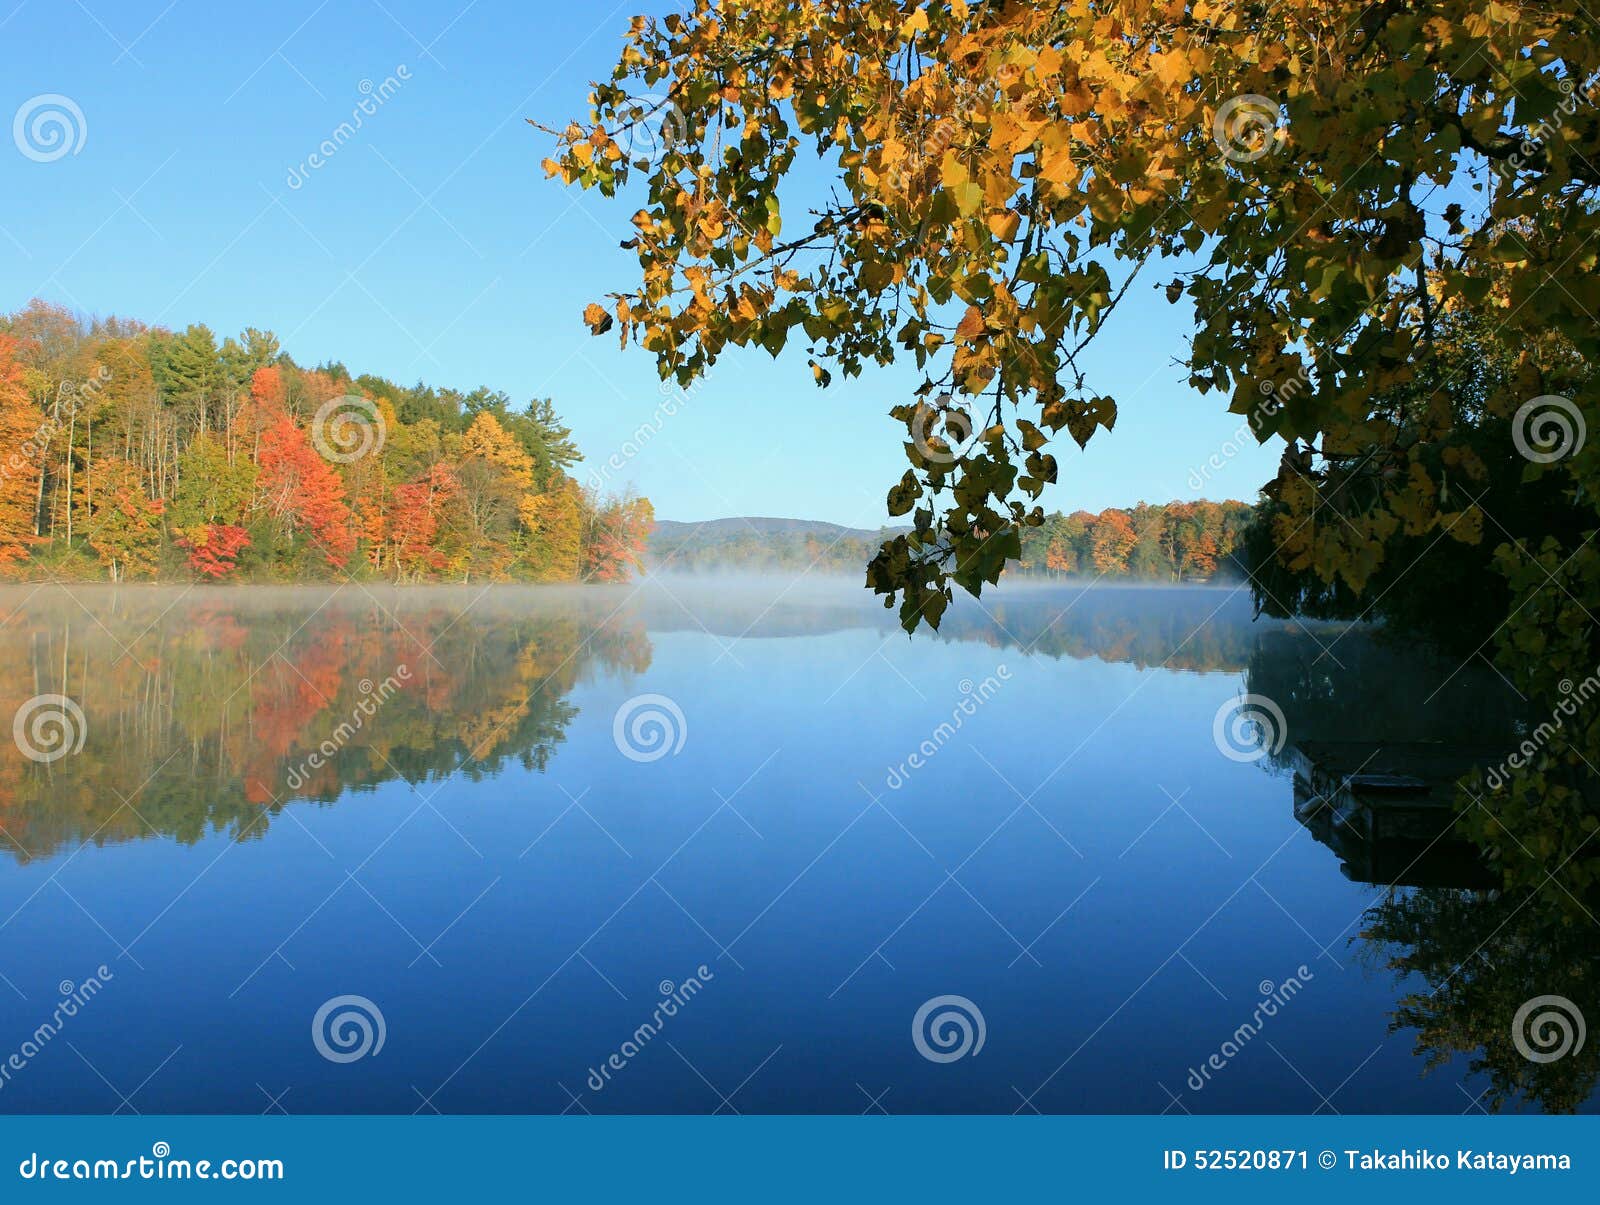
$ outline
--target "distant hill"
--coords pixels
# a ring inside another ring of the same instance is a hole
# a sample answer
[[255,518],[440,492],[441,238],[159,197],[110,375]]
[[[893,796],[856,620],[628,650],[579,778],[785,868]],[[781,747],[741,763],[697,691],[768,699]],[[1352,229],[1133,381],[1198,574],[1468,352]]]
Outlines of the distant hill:
[[676,543],[687,540],[714,543],[752,534],[814,536],[819,539],[830,540],[846,537],[875,538],[878,534],[872,530],[851,528],[828,522],[802,519],[759,517],[733,517],[694,522],[657,520],[651,539]]
[[861,573],[867,561],[875,554],[886,532],[852,528],[822,521],[765,517],[732,517],[699,522],[657,521],[647,543],[646,564],[654,568],[674,571],[804,569]]
[[[1133,507],[1046,515],[1040,525],[1022,531],[1019,554],[1008,566],[1013,574],[1158,582],[1237,580],[1242,576],[1241,541],[1254,512],[1245,502],[1177,501],[1155,505],[1140,503]],[[649,538],[644,559],[651,569],[673,571],[802,571],[839,572],[860,577],[886,538],[911,530],[904,526],[869,530],[814,520],[762,517],[733,517],[697,522],[657,521]]]

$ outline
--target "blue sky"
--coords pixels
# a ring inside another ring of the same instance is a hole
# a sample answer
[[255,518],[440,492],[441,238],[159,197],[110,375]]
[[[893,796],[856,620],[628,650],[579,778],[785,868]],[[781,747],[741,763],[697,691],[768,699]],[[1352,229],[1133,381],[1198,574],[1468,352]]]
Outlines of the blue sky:
[[[553,398],[593,466],[603,462],[658,413],[664,397],[649,355],[589,336],[578,318],[584,304],[636,278],[636,260],[618,247],[634,205],[546,182],[538,165],[552,144],[523,119],[554,125],[584,115],[588,81],[610,71],[630,15],[649,5],[511,3],[500,0],[287,0],[257,8],[182,0],[0,0],[0,117],[13,117],[44,93],[68,97],[83,115],[77,152],[41,163],[0,142],[0,309],[16,309],[34,295],[98,315],[114,313],[176,327],[203,321],[222,337],[250,325],[273,329],[300,364],[340,358],[355,373]],[[906,399],[916,379],[909,370],[873,370],[818,391],[798,343],[775,362],[761,351],[727,356],[617,477],[653,499],[660,517],[689,520],[739,514],[809,517],[868,527],[886,521],[884,493],[906,468],[890,406]],[[1194,471],[1227,444],[1241,420],[1182,384],[1183,310],[1166,305],[1155,273],[1136,284],[1089,360],[1091,387],[1119,399],[1120,421],[1084,453],[1058,446],[1062,474],[1045,504],[1065,510],[1199,497],[1251,499],[1276,466],[1277,447],[1247,448],[1195,488]],[[336,155],[291,188],[290,173],[388,77],[399,85]]]

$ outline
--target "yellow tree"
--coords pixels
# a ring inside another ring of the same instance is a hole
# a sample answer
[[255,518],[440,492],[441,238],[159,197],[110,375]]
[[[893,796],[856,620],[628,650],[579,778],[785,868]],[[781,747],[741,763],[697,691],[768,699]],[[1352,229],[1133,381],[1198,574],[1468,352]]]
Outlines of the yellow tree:
[[[590,329],[637,342],[685,386],[734,346],[778,351],[803,338],[817,383],[904,358],[922,381],[891,413],[905,426],[908,468],[887,499],[913,530],[885,541],[867,576],[908,627],[939,620],[955,584],[975,593],[1020,552],[1020,529],[1044,522],[1037,498],[1058,473],[1050,442],[1063,430],[1080,446],[1116,421],[1117,405],[1087,378],[1081,357],[1140,274],[1165,261],[1166,295],[1193,322],[1187,381],[1222,395],[1261,441],[1284,441],[1271,542],[1287,565],[1359,594],[1399,540],[1495,541],[1508,605],[1499,635],[1501,663],[1528,697],[1555,705],[1559,682],[1586,678],[1600,659],[1600,562],[1584,535],[1600,525],[1600,439],[1586,439],[1600,349],[1600,24],[1575,0],[1109,0],[979,3],[962,0],[693,0],[689,12],[633,21],[616,68],[592,90],[589,119],[567,125],[545,170],[565,181],[636,199],[626,243],[639,257],[638,280],[585,310]],[[1600,760],[1600,723],[1559,733],[1497,815],[1550,816],[1550,799],[1574,817],[1573,833],[1595,833],[1596,811],[1567,780]],[[1574,518],[1531,542],[1510,539],[1477,502],[1487,484],[1518,475],[1563,488]],[[1448,324],[1471,319],[1514,369],[1479,398],[1441,354]],[[1464,428],[1509,430],[1497,465],[1461,446]]]
[[136,466],[123,459],[112,457],[100,462],[93,503],[86,507],[88,517],[86,525],[89,541],[114,581],[128,577],[153,574],[158,567],[162,535],[161,517],[165,506],[160,499],[151,499],[144,493],[141,473]]
[[532,489],[534,468],[532,458],[490,412],[484,411],[476,416],[463,437],[461,451],[463,457],[477,457],[502,469],[519,492],[526,493]]
[[574,480],[564,477],[543,494],[523,496],[519,514],[528,534],[525,559],[530,569],[540,581],[575,581],[579,578],[583,554],[584,502],[580,488]]
[[34,537],[36,494],[40,469],[42,415],[29,397],[20,366],[14,357],[14,341],[0,334],[0,569],[26,558]]
[[[1227,393],[1264,440],[1276,434],[1298,448],[1381,447],[1380,501],[1310,525],[1315,482],[1289,498],[1301,526],[1283,539],[1359,589],[1396,522],[1473,538],[1455,497],[1404,488],[1417,454],[1370,400],[1410,378],[1451,298],[1491,307],[1506,345],[1520,347],[1557,328],[1590,360],[1600,348],[1596,142],[1597,26],[1571,3],[1459,0],[1416,6],[1397,0],[1066,0],[1062,3],[755,0],[733,6],[696,0],[689,14],[635,19],[612,77],[593,89],[591,120],[566,127],[547,172],[608,193],[642,183],[628,243],[641,262],[640,283],[585,311],[590,326],[636,340],[685,384],[733,345],[778,349],[803,335],[817,381],[905,356],[924,371],[920,388],[892,413],[905,424],[910,467],[888,498],[892,514],[913,516],[914,532],[888,541],[870,571],[872,587],[902,602],[903,621],[938,620],[953,581],[975,592],[1018,553],[1018,529],[1043,521],[1034,501],[1058,469],[1046,445],[1063,428],[1080,445],[1116,420],[1116,404],[1086,381],[1079,359],[1141,266],[1172,259],[1171,300],[1189,300],[1196,316],[1190,382]],[[1565,384],[1535,361],[1515,392],[1492,400],[1498,414]],[[788,178],[808,147],[833,175],[831,190]],[[835,197],[796,222],[795,196]]]

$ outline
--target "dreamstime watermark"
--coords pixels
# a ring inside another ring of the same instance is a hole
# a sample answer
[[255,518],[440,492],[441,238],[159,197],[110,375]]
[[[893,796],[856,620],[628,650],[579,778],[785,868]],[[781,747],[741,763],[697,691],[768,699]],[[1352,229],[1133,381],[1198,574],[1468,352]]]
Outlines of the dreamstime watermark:
[[618,750],[630,760],[643,763],[653,762],[681,751],[687,739],[687,722],[684,713],[674,700],[661,694],[643,694],[631,698],[622,704],[615,714],[613,724],[613,740]]
[[911,773],[924,767],[961,728],[966,720],[975,715],[980,707],[994,697],[1011,676],[1008,665],[1000,664],[993,673],[976,685],[969,679],[964,679],[958,684],[962,699],[952,711],[950,719],[940,723],[901,764],[887,768],[886,785],[892,790],[898,790],[909,781]]
[[1549,394],[1530,399],[1518,409],[1512,421],[1512,439],[1517,452],[1527,460],[1539,464],[1549,464],[1578,453],[1583,447],[1586,436],[1586,423],[1577,405],[1564,396]]
[[664,1029],[666,1021],[674,1017],[715,978],[714,972],[702,963],[693,974],[677,984],[665,979],[658,986],[660,998],[650,1018],[643,1023],[611,1054],[596,1067],[588,1068],[587,1084],[591,1091],[598,1093],[611,1082],[613,1075],[622,1071]]
[[599,469],[590,470],[588,485],[598,491],[609,482],[613,474],[619,472],[645,449],[654,438],[661,433],[669,420],[677,416],[683,406],[702,386],[704,378],[698,378],[685,389],[669,378],[661,383],[662,400],[658,403],[647,420],[639,425],[617,451],[612,453]]
[[1198,1068],[1190,1067],[1186,1084],[1193,1091],[1200,1092],[1216,1072],[1222,1071],[1263,1028],[1266,1021],[1276,1016],[1279,1010],[1290,1002],[1315,976],[1308,966],[1301,964],[1292,975],[1276,986],[1271,980],[1263,980],[1257,987],[1261,997],[1250,1018],[1237,1027],[1229,1037]]
[[26,158],[39,163],[52,162],[81,152],[87,140],[87,123],[81,108],[72,98],[55,92],[32,96],[17,109],[13,121],[13,139],[17,148]]
[[315,413],[311,426],[311,439],[318,453],[326,460],[349,464],[381,451],[386,439],[386,423],[381,412],[373,401],[358,394],[347,394],[323,403]]
[[924,461],[937,465],[951,465],[964,460],[978,445],[982,437],[982,431],[967,411],[955,403],[950,395],[943,395],[936,404],[925,401],[919,401],[910,421],[909,429],[912,442]]
[[329,1062],[344,1064],[380,1054],[386,1040],[386,1021],[377,1004],[365,996],[349,994],[330,998],[317,1009],[311,1024],[312,1042],[318,1053]]
[[[1582,105],[1595,104],[1592,92],[1597,83],[1593,79],[1580,90],[1571,77],[1557,81],[1557,88],[1563,95],[1549,116],[1540,120],[1525,130],[1514,151],[1502,159],[1493,162],[1492,169],[1504,179],[1509,179],[1526,170],[1540,170],[1537,161],[1542,159],[1542,150],[1552,135],[1563,129],[1568,118],[1572,117]],[[1506,88],[1511,89],[1510,81],[1501,76],[1501,81]]]
[[614,139],[628,163],[636,165],[642,161],[648,167],[654,167],[677,145],[686,138],[687,120],[683,111],[669,95],[649,93],[640,96],[628,98],[625,108],[627,119]]
[[362,96],[352,110],[350,118],[342,122],[300,163],[290,168],[286,180],[289,189],[298,191],[307,182],[311,173],[326,165],[363,127],[365,119],[372,116],[412,78],[408,64],[402,63],[378,84],[369,79],[362,79],[357,87]]
[[1255,162],[1283,145],[1282,107],[1278,102],[1258,94],[1244,94],[1227,99],[1218,109],[1212,127],[1213,139],[1225,158],[1237,163]]
[[87,726],[83,711],[76,701],[62,694],[39,694],[24,702],[13,717],[13,737],[19,751],[30,760],[44,765],[81,751],[86,740]]
[[4,1088],[16,1074],[22,1071],[63,1029],[68,1021],[75,1017],[116,976],[106,965],[100,965],[95,973],[79,984],[65,979],[58,984],[59,1000],[51,1017],[40,1024],[0,1066],[0,1089]]
[[57,1158],[34,1151],[19,1163],[18,1174],[23,1179],[74,1181],[112,1180],[283,1180],[285,1176],[284,1160],[273,1158],[225,1158],[220,1160],[171,1158],[171,1145],[165,1141],[155,1141],[150,1155],[122,1160],[103,1158]]
[[1215,714],[1212,729],[1213,740],[1218,750],[1230,760],[1243,763],[1258,761],[1281,751],[1287,738],[1287,724],[1281,708],[1270,698],[1262,694],[1248,693],[1240,697],[1224,701]]
[[1550,1063],[1582,1050],[1587,1035],[1583,1013],[1573,1001],[1558,995],[1542,995],[1530,999],[1520,1006],[1513,1018],[1511,1029],[1512,1041],[1518,1052],[1527,1060],[1541,1064]]
[[917,177],[940,167],[946,154],[965,131],[969,133],[976,118],[988,119],[983,113],[983,102],[1007,91],[1025,69],[1015,64],[1004,64],[993,77],[961,89],[948,115],[934,123],[925,135],[919,130],[907,129],[905,156],[889,168],[882,178],[888,192],[898,194],[909,194]]
[[0,464],[0,484],[36,469],[58,433],[86,403],[93,402],[113,377],[111,370],[103,365],[97,365],[92,378],[85,381],[63,381],[58,385],[56,402],[51,413],[20,446],[9,452]]
[[932,1063],[951,1063],[968,1056],[977,1057],[986,1042],[986,1022],[981,1010],[973,1001],[961,995],[947,994],[929,999],[920,1006],[913,1017],[911,1029],[913,1045],[921,1056]]
[[1259,447],[1262,442],[1261,431],[1266,419],[1275,417],[1283,407],[1310,385],[1309,371],[1302,367],[1283,382],[1267,379],[1259,382],[1258,389],[1265,400],[1255,408],[1214,454],[1199,468],[1191,470],[1187,483],[1191,492],[1198,492],[1210,481],[1212,476],[1247,448]]
[[1577,714],[1580,708],[1600,694],[1600,669],[1585,678],[1575,686],[1569,678],[1560,681],[1559,690],[1565,696],[1555,707],[1549,719],[1542,721],[1507,758],[1486,772],[1485,782],[1490,791],[1498,791],[1509,780],[1513,773],[1526,767],[1548,743],[1554,735],[1565,727],[1565,721]]
[[291,790],[298,790],[306,784],[311,773],[328,763],[384,704],[412,678],[408,665],[402,663],[376,687],[370,679],[363,678],[357,685],[362,697],[352,708],[348,719],[344,720],[314,751],[289,771],[286,781]]

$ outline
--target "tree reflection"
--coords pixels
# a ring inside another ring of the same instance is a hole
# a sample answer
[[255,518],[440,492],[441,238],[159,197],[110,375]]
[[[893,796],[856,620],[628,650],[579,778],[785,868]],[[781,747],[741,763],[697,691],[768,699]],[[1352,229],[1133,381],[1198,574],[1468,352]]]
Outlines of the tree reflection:
[[212,831],[259,838],[278,810],[295,799],[325,801],[396,779],[415,785],[456,773],[475,779],[496,774],[509,762],[543,771],[577,712],[566,696],[594,670],[640,672],[649,666],[652,647],[638,619],[601,620],[607,609],[582,608],[559,596],[381,596],[347,588],[340,592],[92,591],[39,592],[9,606],[0,634],[0,715],[11,716],[32,696],[56,693],[74,698],[84,715],[83,751],[55,761],[0,758],[0,845],[24,861],[87,841],[102,845],[158,834],[191,844]]
[[[1518,1012],[1537,996],[1555,996],[1572,1005],[1577,1015],[1593,1019],[1600,1010],[1595,988],[1600,976],[1600,951],[1593,922],[1541,895],[1437,888],[1393,893],[1367,911],[1361,938],[1401,981],[1419,976],[1425,988],[1399,998],[1389,1030],[1415,1029],[1415,1048],[1427,1072],[1458,1056],[1467,1056],[1469,1071],[1489,1078],[1480,1102],[1491,1111],[1530,1103],[1550,1112],[1575,1112],[1593,1092],[1600,1074],[1600,1048],[1588,1034],[1578,1046],[1576,1029],[1567,1041],[1554,1029],[1547,1031],[1543,1049],[1529,1034],[1542,1006],[1518,1024]],[[1525,1048],[1549,1057],[1565,1048],[1565,1052],[1543,1063],[1528,1057]]]
[[[1469,840],[1453,807],[1423,808],[1413,796],[1339,786],[1340,773],[1312,775],[1307,756],[1343,756],[1371,771],[1463,758],[1488,764],[1512,747],[1529,721],[1522,700],[1493,672],[1385,639],[1369,629],[1353,628],[1328,649],[1326,636],[1267,634],[1254,646],[1246,672],[1246,689],[1272,698],[1282,709],[1289,739],[1272,764],[1294,772],[1294,815],[1337,855],[1346,876],[1389,889],[1364,915],[1359,936],[1366,957],[1393,972],[1405,993],[1396,1000],[1389,1031],[1413,1030],[1424,1073],[1463,1057],[1470,1075],[1488,1078],[1479,1102],[1490,1111],[1531,1106],[1554,1112],[1574,1112],[1591,1096],[1600,1077],[1600,1052],[1589,1038],[1548,1062],[1534,1061],[1524,1052],[1551,1053],[1530,1040],[1531,1016],[1517,1029],[1518,1011],[1539,996],[1559,997],[1571,1006],[1571,1018],[1600,1016],[1600,932],[1595,917],[1600,901],[1575,899],[1553,880],[1537,892],[1500,890],[1489,851]],[[1528,829],[1502,836],[1538,848],[1540,833]],[[1429,794],[1453,801],[1453,785],[1442,779]]]

